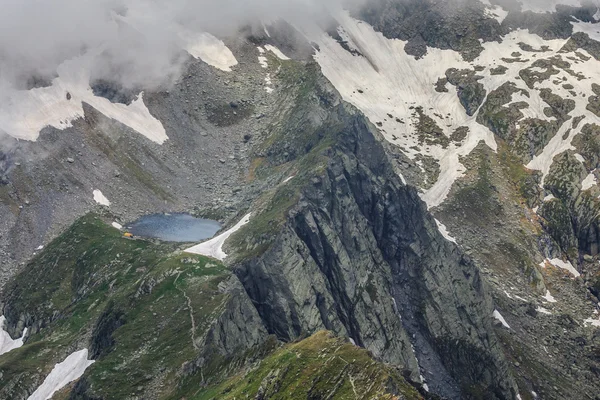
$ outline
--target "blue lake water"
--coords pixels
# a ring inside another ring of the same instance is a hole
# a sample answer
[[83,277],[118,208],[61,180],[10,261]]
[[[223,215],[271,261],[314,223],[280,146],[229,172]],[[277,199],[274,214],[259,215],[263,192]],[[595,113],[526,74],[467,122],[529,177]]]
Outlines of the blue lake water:
[[144,216],[137,220],[127,226],[127,230],[136,236],[154,238],[165,241],[180,242],[197,242],[211,238],[221,229],[221,225],[215,221],[206,219],[196,218],[188,214],[178,213],[173,214],[155,214]]

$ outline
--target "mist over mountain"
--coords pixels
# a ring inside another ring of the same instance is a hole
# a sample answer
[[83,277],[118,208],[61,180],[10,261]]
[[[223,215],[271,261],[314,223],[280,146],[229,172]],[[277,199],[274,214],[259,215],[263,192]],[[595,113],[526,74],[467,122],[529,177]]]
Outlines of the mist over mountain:
[[118,79],[123,85],[153,87],[158,83],[169,82],[169,78],[179,73],[182,61],[181,53],[185,34],[189,32],[196,33],[206,31],[218,36],[230,35],[246,24],[258,24],[280,18],[299,24],[340,6],[337,0],[322,1],[302,0],[253,0],[240,2],[232,0],[171,1],[151,0],[101,0],[93,1],[59,0],[50,2],[42,0],[2,0],[0,20],[0,84],[4,87],[34,85],[53,78],[59,65],[66,60],[90,52],[96,53],[93,62],[97,77]]

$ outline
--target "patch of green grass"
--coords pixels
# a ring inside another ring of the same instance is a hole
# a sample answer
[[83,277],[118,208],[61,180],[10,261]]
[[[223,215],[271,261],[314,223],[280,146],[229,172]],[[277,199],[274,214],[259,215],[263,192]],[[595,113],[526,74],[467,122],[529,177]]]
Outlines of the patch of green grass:
[[397,399],[399,395],[406,399],[423,399],[417,390],[405,381],[398,370],[393,367],[374,361],[368,352],[332,335],[328,332],[322,331],[297,343],[287,345],[277,350],[262,361],[258,367],[244,374],[240,374],[228,379],[216,387],[203,389],[192,399],[199,400],[227,400],[251,398],[262,398],[287,400],[322,399],[346,399],[355,398],[357,394],[362,398]]
[[[105,224],[100,216],[91,213],[77,221],[73,226],[54,241],[19,274],[9,283],[4,299],[13,318],[27,314],[44,327],[39,332],[31,336],[23,347],[0,357],[0,398],[24,376],[30,381],[41,380],[56,362],[62,361],[74,344],[82,345],[82,338],[89,338],[87,347],[91,350],[105,343],[114,342],[110,351],[101,354],[85,374],[91,392],[104,398],[126,398],[146,391],[145,383],[159,376],[166,396],[176,390],[180,369],[183,363],[193,361],[198,353],[195,347],[210,326],[227,297],[217,286],[231,275],[221,263],[201,256],[182,253],[174,243],[156,244],[141,240],[124,239],[119,231]],[[97,333],[96,324],[107,310],[115,310],[121,321],[112,331]]]

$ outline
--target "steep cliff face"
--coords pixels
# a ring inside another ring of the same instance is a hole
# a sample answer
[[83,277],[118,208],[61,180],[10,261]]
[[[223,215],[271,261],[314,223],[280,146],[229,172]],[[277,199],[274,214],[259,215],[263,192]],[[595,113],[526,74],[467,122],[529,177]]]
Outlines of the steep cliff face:
[[320,329],[328,329],[348,337],[385,361],[400,365],[418,380],[419,366],[426,372],[425,380],[430,389],[449,398],[515,398],[514,384],[491,327],[492,305],[474,264],[464,257],[455,245],[443,237],[415,190],[403,184],[389,162],[382,146],[363,117],[339,105],[336,115],[346,123],[334,136],[335,144],[327,150],[328,162],[321,174],[312,178],[302,190],[298,203],[289,212],[289,216],[273,245],[261,255],[235,265],[235,270],[257,308],[269,332],[286,341]]

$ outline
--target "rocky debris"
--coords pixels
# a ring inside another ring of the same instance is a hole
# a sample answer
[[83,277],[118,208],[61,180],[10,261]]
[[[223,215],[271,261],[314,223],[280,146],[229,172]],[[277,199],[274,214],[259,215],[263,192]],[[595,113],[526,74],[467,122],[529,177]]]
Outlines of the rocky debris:
[[559,56],[555,56],[550,58],[536,60],[529,68],[523,69],[519,72],[519,75],[531,90],[533,89],[536,83],[544,82],[554,75],[556,75],[560,72],[559,69],[568,70],[571,64],[565,61]]
[[327,32],[330,36],[340,44],[340,46],[353,55],[358,56],[363,56],[363,55],[359,50],[352,47],[350,47],[349,42],[341,37],[339,32],[337,28],[335,29],[329,29]]
[[550,51],[550,50],[549,46],[543,45],[538,49],[535,48],[529,44],[521,42],[517,43],[521,49],[522,50],[526,52],[541,53]]
[[497,20],[490,17],[486,17],[484,4],[480,2],[455,0],[440,2],[432,0],[410,0],[401,2],[390,0],[377,0],[365,4],[353,12],[353,15],[369,23],[377,30],[383,33],[387,38],[400,39],[408,42],[405,48],[406,52],[417,57],[421,57],[427,52],[427,46],[443,49],[450,49],[460,52],[465,60],[470,61],[476,58],[483,49],[479,40],[488,41],[496,41],[500,39],[501,27]]
[[437,82],[436,81],[435,89],[437,92],[442,93],[448,92],[448,90],[446,86],[448,82],[448,79],[446,78],[439,78]]
[[570,37],[569,41],[565,44],[561,50],[561,52],[565,52],[565,53],[574,51],[578,49],[582,49],[585,50],[597,60],[600,60],[600,43],[597,41],[592,39],[585,33],[581,32],[577,32]]
[[597,83],[592,83],[592,89],[595,94],[595,96],[589,96],[588,100],[588,104],[586,108],[589,111],[600,117],[600,85],[596,84]]
[[519,102],[510,104],[512,100],[512,95],[520,91],[525,94],[526,92],[517,88],[515,84],[511,82],[506,82],[498,88],[490,93],[477,116],[477,122],[488,127],[493,132],[504,139],[508,139],[511,132],[514,128],[517,121],[524,117],[520,109],[528,107],[528,104]]
[[94,94],[94,95],[108,99],[111,103],[119,103],[129,105],[137,99],[142,89],[138,88],[125,88],[122,84],[104,79],[98,79],[93,81],[89,84]]
[[420,144],[437,145],[441,145],[444,149],[449,145],[450,139],[445,135],[443,131],[431,117],[426,114],[421,106],[417,106],[412,114],[414,121],[413,123],[416,129]]
[[572,143],[576,150],[584,159],[584,163],[586,170],[591,171],[600,167],[600,126],[593,124],[585,124],[582,128],[580,134],[574,137]]
[[467,127],[458,127],[452,134],[450,137],[450,140],[456,143],[460,143],[466,138],[468,134],[470,129]]
[[[465,252],[472,256],[492,290],[496,306],[512,329],[497,327],[496,331],[508,353],[521,392],[534,391],[545,398],[556,400],[574,396],[585,397],[598,391],[592,377],[596,374],[595,348],[599,345],[594,330],[584,326],[583,321],[593,314],[594,304],[587,291],[586,285],[593,285],[593,280],[587,284],[569,274],[550,265],[543,267],[538,265],[544,257],[560,253],[558,246],[540,227],[539,222],[545,223],[523,203],[522,192],[524,186],[539,189],[539,182],[527,184],[528,172],[517,158],[509,154],[501,145],[497,154],[482,146],[462,161],[468,171],[465,177],[458,180],[447,202],[435,211],[436,218],[443,222]],[[564,204],[557,199],[546,201],[538,213],[544,208]],[[555,303],[547,302],[548,292],[555,298]],[[560,384],[545,377],[556,376]],[[595,263],[585,263],[597,271]],[[576,267],[584,272],[589,267]]]
[[502,28],[506,33],[516,29],[527,29],[532,33],[536,34],[546,40],[557,39],[568,39],[573,33],[573,27],[571,23],[577,19],[584,20],[589,22],[593,21],[593,15],[595,11],[591,12],[593,7],[570,7],[562,5],[556,5],[556,12],[550,13],[537,13],[530,11],[514,11],[509,13],[502,23]]
[[485,99],[487,93],[483,85],[479,82],[483,77],[476,74],[478,72],[474,70],[459,70],[452,68],[446,71],[446,77],[449,83],[455,86],[461,103],[469,116],[473,116]]
[[493,75],[504,75],[508,69],[506,66],[499,65],[499,66],[490,69],[490,74]]
[[[243,136],[248,134],[261,141],[258,133],[271,123],[270,111],[277,102],[277,93],[267,95],[261,88],[264,73],[256,62],[255,47],[244,41],[231,45],[241,61],[246,60],[252,68],[247,68],[233,76],[215,69],[199,60],[187,63],[182,78],[168,91],[144,91],[144,101],[150,111],[165,127],[169,139],[161,147],[115,121],[106,118],[88,105],[84,103],[85,119],[74,120],[73,127],[62,131],[46,127],[36,142],[21,141],[12,146],[11,161],[23,163],[21,168],[10,167],[4,178],[7,194],[0,206],[4,221],[0,228],[0,286],[19,269],[19,264],[30,258],[35,247],[49,242],[80,216],[93,209],[92,191],[98,189],[111,199],[111,209],[123,221],[133,221],[141,215],[162,212],[188,212],[218,206],[223,222],[235,214],[238,207],[248,207],[250,201],[266,181],[247,182],[248,166],[248,151],[254,140],[244,141]],[[210,123],[206,104],[223,104],[226,115],[209,114],[215,121],[235,117],[235,124],[221,127]],[[243,113],[251,109],[263,118],[251,118]],[[30,206],[19,209],[25,199],[30,201]],[[242,191],[232,196],[235,187],[243,187]],[[238,104],[237,109],[230,106],[231,102]],[[219,158],[228,161],[220,164]]]
[[557,95],[553,93],[551,89],[544,88],[539,91],[541,98],[551,107],[543,109],[546,116],[556,118],[559,122],[560,126],[571,118],[569,114],[575,109],[576,105],[575,101],[571,99],[564,99]]

